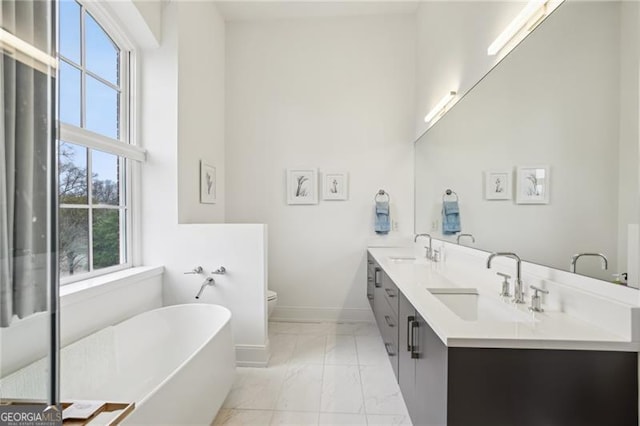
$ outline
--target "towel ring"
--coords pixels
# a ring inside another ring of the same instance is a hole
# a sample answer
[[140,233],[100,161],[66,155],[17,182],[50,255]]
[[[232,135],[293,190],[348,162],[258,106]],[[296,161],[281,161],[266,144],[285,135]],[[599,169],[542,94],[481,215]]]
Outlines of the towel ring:
[[457,193],[451,190],[452,189],[447,189],[443,195],[442,198],[444,203],[445,199],[445,197],[453,195],[454,197],[455,195],[455,201],[458,201],[459,199]]
[[374,201],[379,201],[378,198],[379,197],[387,196],[387,202],[390,202],[390,196],[385,190],[381,189],[375,194]]

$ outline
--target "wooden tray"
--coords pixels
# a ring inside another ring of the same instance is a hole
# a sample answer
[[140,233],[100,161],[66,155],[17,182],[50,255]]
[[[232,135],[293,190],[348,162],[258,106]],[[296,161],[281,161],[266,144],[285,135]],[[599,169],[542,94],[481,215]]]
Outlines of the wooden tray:
[[[86,419],[72,419],[72,418],[63,420],[63,425],[74,426],[80,426],[89,425],[100,414],[122,410],[117,416],[108,423],[108,426],[114,426],[120,423],[132,412],[135,407],[135,403],[124,403],[106,402],[98,408],[91,416]],[[63,410],[72,405],[74,402],[63,402],[62,405]]]
[[[115,426],[119,424],[135,409],[135,402],[126,403],[108,402],[106,401],[86,419],[67,419],[63,420],[63,425],[74,426],[80,426],[89,425],[98,416],[103,413],[122,411],[118,415],[107,424],[107,426]],[[45,406],[46,404],[41,401],[25,400],[14,400],[10,401],[0,401],[0,405],[36,405]],[[75,402],[63,402],[61,405],[63,410],[70,406]]]

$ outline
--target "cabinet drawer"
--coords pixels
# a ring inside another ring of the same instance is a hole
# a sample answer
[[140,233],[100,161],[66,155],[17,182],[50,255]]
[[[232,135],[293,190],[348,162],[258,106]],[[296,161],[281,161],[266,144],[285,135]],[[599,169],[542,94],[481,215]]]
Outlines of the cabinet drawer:
[[376,278],[376,271],[377,265],[368,254],[367,259],[367,281],[366,285],[367,291],[367,298],[373,310],[374,306],[373,301],[375,296],[374,291],[375,286],[374,282]]
[[393,311],[383,294],[386,294],[383,287],[375,289],[378,291],[374,300],[375,306],[375,314],[381,336],[396,378],[398,377],[398,331],[399,327],[397,315]]
[[382,276],[382,281],[383,293],[385,298],[396,316],[396,318],[398,314],[399,300],[399,291],[397,287],[393,282],[387,275],[383,273]]

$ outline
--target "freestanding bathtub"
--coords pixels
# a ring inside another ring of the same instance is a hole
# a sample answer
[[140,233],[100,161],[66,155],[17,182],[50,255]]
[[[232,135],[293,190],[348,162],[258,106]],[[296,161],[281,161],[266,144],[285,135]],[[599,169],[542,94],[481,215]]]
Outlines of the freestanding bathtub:
[[[62,349],[61,354],[61,397],[63,401],[76,400],[104,400],[112,402],[135,402],[137,408],[124,420],[125,425],[210,425],[232,386],[235,373],[235,356],[230,327],[231,312],[223,306],[202,304],[187,304],[165,307],[143,313],[116,325],[105,328]],[[46,364],[43,359],[1,380],[4,390],[15,389],[19,398],[22,384],[40,376]]]

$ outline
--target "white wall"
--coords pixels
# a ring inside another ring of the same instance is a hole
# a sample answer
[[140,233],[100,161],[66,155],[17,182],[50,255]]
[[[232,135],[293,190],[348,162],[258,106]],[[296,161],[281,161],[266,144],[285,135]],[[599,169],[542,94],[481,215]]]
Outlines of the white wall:
[[[441,198],[444,188],[452,187],[460,196],[462,231],[475,234],[478,247],[495,251],[514,251],[529,261],[567,270],[572,253],[581,252],[604,252],[612,259],[609,271],[601,271],[599,261],[581,259],[580,271],[609,281],[613,272],[622,272],[617,263],[618,181],[620,52],[610,47],[618,45],[620,34],[620,9],[618,3],[566,3],[534,33],[433,127],[416,147],[417,162],[421,164],[417,169],[417,230],[430,231],[432,220],[440,218]],[[546,205],[519,205],[512,201],[484,201],[483,170],[512,169],[516,166],[544,164],[551,166],[550,204]],[[572,28],[571,36],[567,36],[566,28]]]
[[159,44],[162,38],[162,24],[163,0],[132,0],[132,2],[138,10],[156,41]]
[[[217,122],[221,119],[218,109],[211,106],[215,101],[204,103],[198,98],[202,94],[184,86],[180,72],[193,61],[194,47],[201,47],[205,41],[200,40],[197,46],[183,47],[193,38],[193,33],[202,30],[199,26],[183,29],[191,23],[184,19],[197,11],[204,13],[216,9],[201,9],[212,5],[174,2],[167,5],[164,16],[163,41],[160,48],[142,51],[142,98],[145,106],[141,113],[141,129],[143,144],[148,153],[148,160],[142,168],[142,261],[144,265],[162,264],[166,270],[163,289],[165,305],[197,302],[194,298],[205,277],[182,274],[199,265],[209,272],[222,264],[229,269],[229,275],[215,279],[220,283],[216,287],[207,289],[199,303],[219,303],[232,310],[232,326],[239,361],[248,364],[265,362],[267,355],[266,320],[265,309],[266,299],[265,246],[266,232],[263,225],[179,225],[179,184],[183,170],[179,168],[178,153],[184,149],[199,152],[207,149],[205,141],[185,141],[180,135],[185,122],[193,124],[187,118],[194,104],[203,107],[203,111],[194,114],[202,119]],[[188,49],[186,63],[182,63],[181,49]],[[205,133],[206,125],[202,124],[195,129]],[[184,12],[180,9],[192,7],[196,9]],[[197,187],[198,175],[192,183]],[[189,148],[191,142],[197,145]]]
[[[225,183],[225,147],[224,143],[225,89],[225,25],[213,2],[191,1],[182,1],[177,4],[179,28],[178,43],[178,217],[179,223],[224,223]],[[215,204],[200,204],[200,159],[216,168],[216,190],[217,200]]]
[[427,1],[421,2],[416,14],[417,26],[417,67],[415,120],[416,126],[416,138],[427,128],[423,118],[447,92],[455,89],[460,96],[476,84],[497,62],[501,56],[487,56],[487,48],[527,3],[523,1]]
[[[637,232],[630,236],[629,224],[638,224],[640,217],[640,208],[639,197],[633,194],[640,195],[638,163],[640,157],[639,148],[640,135],[639,130],[640,70],[639,64],[640,56],[640,5],[636,2],[621,2],[620,7],[620,86],[619,90],[620,98],[620,145],[618,163],[619,180],[618,185],[618,252],[622,254],[634,251],[631,247],[637,246],[638,238]],[[619,270],[624,271],[638,270],[629,265],[637,262],[625,256],[618,256]],[[630,282],[636,286],[640,285],[637,275],[630,277]]]
[[[163,292],[165,305],[192,303],[203,303],[218,304],[229,308],[232,313],[231,325],[239,365],[265,366],[268,359],[266,320],[267,257],[266,246],[267,238],[266,225],[234,224],[173,225],[165,223],[163,232],[146,237],[145,262],[152,264],[163,264],[165,268]],[[214,277],[216,285],[206,287],[200,299],[195,298],[206,277]],[[204,269],[204,273],[199,275],[184,274],[199,265]],[[210,273],[223,265],[228,272],[224,275],[214,275]]]
[[[398,229],[392,235],[412,233],[412,150],[415,67],[415,20],[411,15],[395,16],[227,22],[227,150],[226,155],[227,181],[226,218],[231,223],[266,223],[269,227],[269,284],[279,297],[276,317],[303,319],[369,319],[370,311],[365,296],[365,247],[375,235],[373,229],[374,194],[382,187],[391,194],[393,219]],[[302,166],[341,170],[351,173],[349,201],[320,201],[319,205],[287,206],[285,196],[285,168]]]

